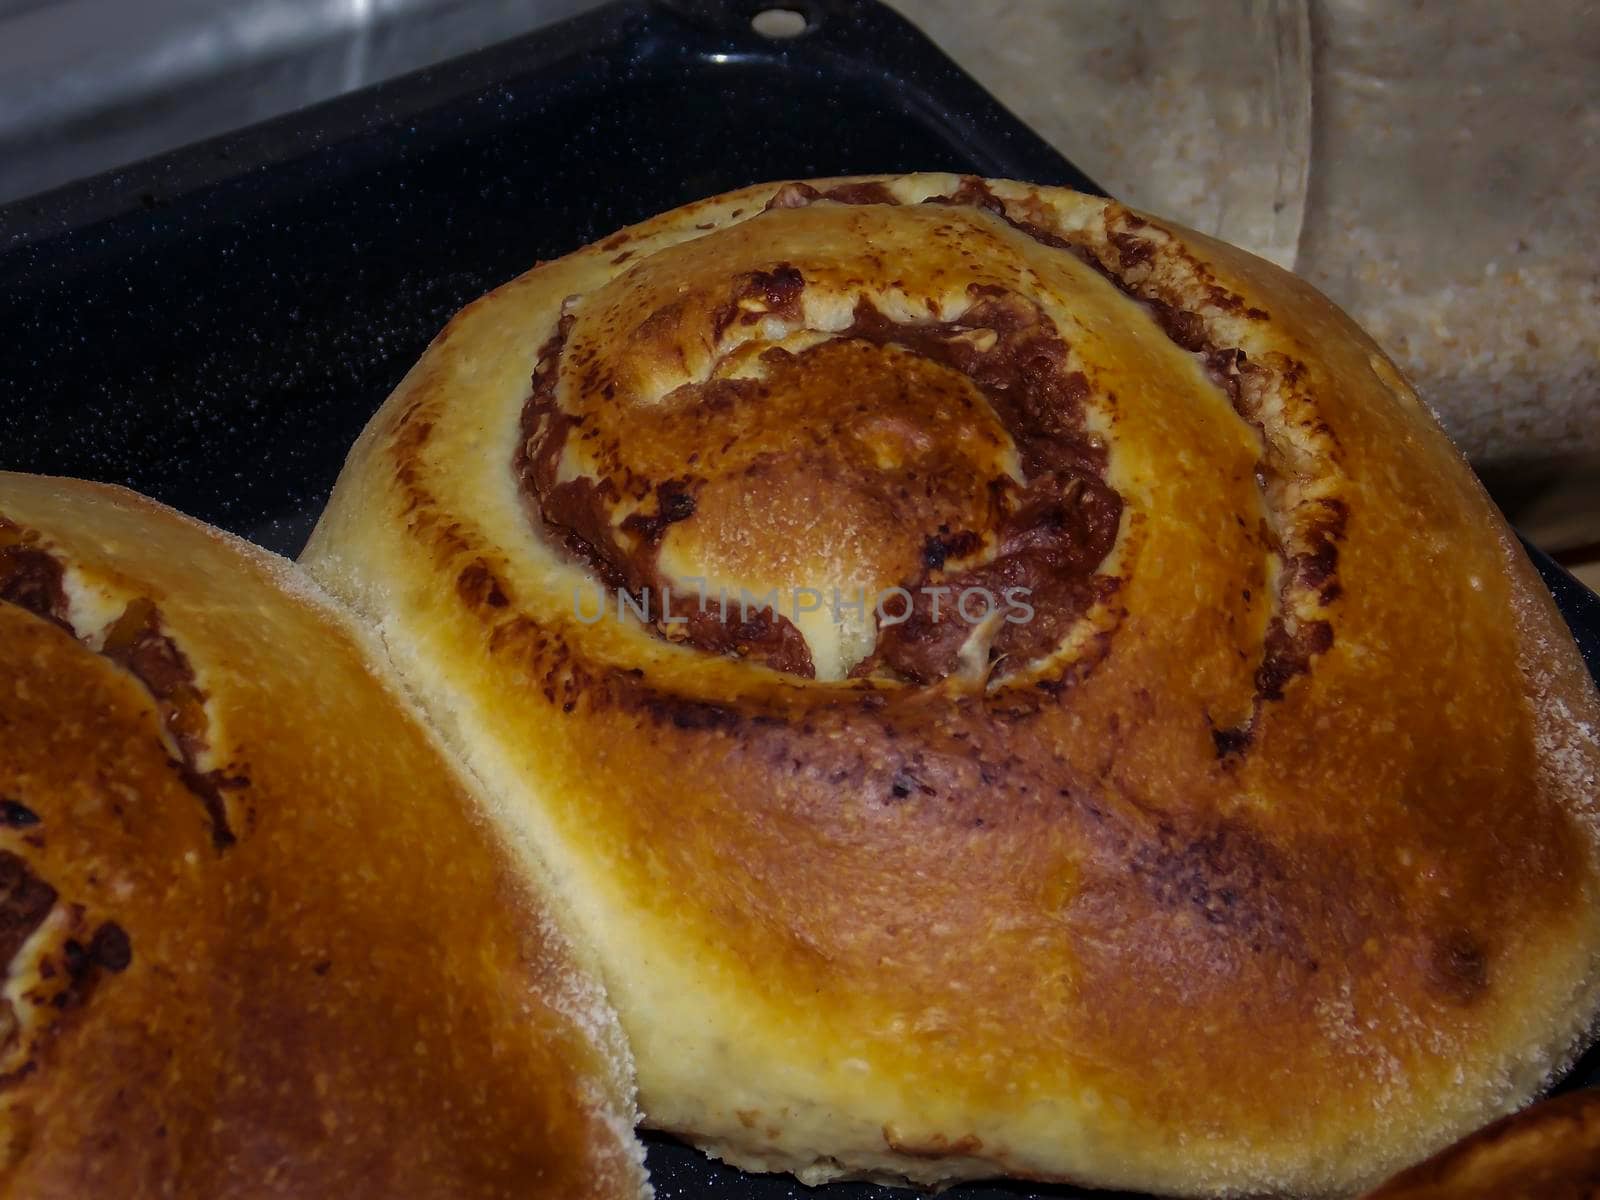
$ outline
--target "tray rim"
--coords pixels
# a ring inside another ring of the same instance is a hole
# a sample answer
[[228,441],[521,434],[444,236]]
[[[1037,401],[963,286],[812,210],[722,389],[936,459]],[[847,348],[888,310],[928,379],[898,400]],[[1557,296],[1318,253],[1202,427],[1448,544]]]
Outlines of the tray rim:
[[[699,53],[789,61],[815,57],[843,76],[893,72],[927,125],[945,127],[954,143],[985,151],[999,143],[1026,166],[1033,182],[1060,184],[1098,195],[1108,194],[990,93],[909,20],[880,0],[608,0],[600,5],[512,38],[255,123],[0,205],[0,265],[19,252],[144,209],[160,209],[193,194],[259,172],[267,172],[350,139],[393,132],[409,120],[455,101],[513,86],[537,72],[651,36],[652,26],[671,21],[705,44]],[[748,27],[753,14],[773,7],[802,11],[812,25],[805,34],[781,40],[761,37]],[[963,125],[985,136],[968,140]]]

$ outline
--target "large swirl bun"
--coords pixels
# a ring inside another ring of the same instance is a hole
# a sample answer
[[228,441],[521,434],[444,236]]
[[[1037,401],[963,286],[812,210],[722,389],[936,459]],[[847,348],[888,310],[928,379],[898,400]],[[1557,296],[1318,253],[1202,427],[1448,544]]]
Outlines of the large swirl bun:
[[748,1167],[945,1181],[997,1172],[1175,1193],[1340,1192],[1377,1179],[1531,1095],[1572,1050],[1596,1009],[1596,696],[1547,596],[1468,469],[1378,348],[1323,298],[1266,262],[1111,203],[1054,188],[923,175],[754,187],[671,212],[524,275],[468,308],[448,326],[359,440],[304,561],[378,626],[402,674],[497,798],[496,817],[550,873],[608,983],[636,1052],[645,1117]]

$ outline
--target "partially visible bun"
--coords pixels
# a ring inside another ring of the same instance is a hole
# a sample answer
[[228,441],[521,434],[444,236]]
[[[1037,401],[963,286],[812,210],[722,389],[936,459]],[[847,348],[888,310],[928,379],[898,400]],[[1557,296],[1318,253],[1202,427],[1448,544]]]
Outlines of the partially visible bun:
[[[636,1055],[644,1116],[739,1164],[823,1179],[860,1173],[936,1184],[999,1173],[1179,1194],[1353,1193],[1527,1100],[1570,1055],[1595,1017],[1600,945],[1595,809],[1600,705],[1558,613],[1470,471],[1381,351],[1324,297],[1267,262],[1103,199],[1012,182],[920,175],[757,186],[668,212],[516,279],[454,318],[361,436],[304,558],[313,573],[378,627],[403,677],[495,795],[494,815],[554,867],[559,895],[596,953]],[[1027,611],[998,600],[1024,587]]]
[[1593,1200],[1600,1195],[1600,1091],[1583,1090],[1539,1103],[1520,1113],[1499,1120],[1401,1174],[1371,1193],[1365,1200]]
[[632,1119],[629,1064],[612,1014],[478,817],[473,791],[387,681],[380,653],[287,563],[118,488],[0,473],[0,1063],[0,1195],[18,1200],[296,1198],[300,1200],[633,1200],[646,1191]]

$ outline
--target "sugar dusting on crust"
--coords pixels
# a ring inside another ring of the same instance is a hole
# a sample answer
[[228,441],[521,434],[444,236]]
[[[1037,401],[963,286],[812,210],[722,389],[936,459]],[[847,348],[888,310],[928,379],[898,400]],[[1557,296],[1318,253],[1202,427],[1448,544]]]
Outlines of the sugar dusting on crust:
[[653,1200],[655,1192],[647,1171],[645,1146],[635,1133],[640,1116],[631,1100],[625,1113],[620,1111],[612,1095],[587,1078],[581,1085],[579,1102],[583,1109],[594,1118],[607,1133],[608,1148],[601,1152],[616,1165],[618,1176],[632,1176],[637,1180],[639,1200]]
[[[1538,760],[1540,788],[1570,814],[1586,836],[1593,870],[1600,874],[1600,697],[1575,646],[1522,550],[1504,527],[1496,537],[1509,573],[1516,584],[1528,580],[1528,587],[1513,587],[1510,601],[1518,644],[1519,662]],[[1534,1087],[1560,1077],[1595,1040],[1600,1030],[1593,1027],[1578,1029],[1565,1045],[1533,1047],[1522,1059],[1524,1073],[1536,1075]],[[1585,977],[1573,980],[1566,1001],[1573,1014],[1594,1013],[1600,1005],[1600,962],[1592,962]]]
[[1534,735],[1547,785],[1558,795],[1570,800],[1573,812],[1589,833],[1592,847],[1600,853],[1600,805],[1596,802],[1600,789],[1600,736],[1594,721],[1580,719],[1561,695],[1550,692],[1540,695],[1536,690],[1532,695],[1534,711]]
[[[1519,666],[1524,679],[1543,786],[1580,821],[1589,836],[1591,851],[1600,867],[1600,696],[1592,683],[1587,683],[1587,672],[1574,644],[1567,637],[1551,638],[1550,604],[1541,591],[1529,594],[1514,589],[1512,603],[1521,658]],[[1518,578],[1532,571],[1521,550],[1503,530],[1498,540],[1509,569]],[[1575,697],[1571,690],[1551,686],[1551,681],[1573,675],[1581,680]],[[1555,628],[1565,631],[1557,619]]]
[[542,978],[544,1002],[574,1028],[595,1052],[607,1076],[608,1091],[603,1091],[590,1079],[585,1079],[582,1091],[585,1108],[614,1134],[619,1148],[629,1153],[642,1169],[644,1149],[632,1132],[639,1120],[634,1082],[635,1070],[631,1051],[602,982],[591,972],[574,968],[578,955],[566,930],[539,903],[533,917],[539,929],[541,939],[564,964],[564,968]]

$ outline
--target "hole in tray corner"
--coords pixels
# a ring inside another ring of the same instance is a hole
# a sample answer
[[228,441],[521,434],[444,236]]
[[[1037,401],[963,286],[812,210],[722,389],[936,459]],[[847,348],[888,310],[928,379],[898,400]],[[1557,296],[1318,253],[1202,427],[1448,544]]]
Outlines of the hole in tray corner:
[[759,35],[774,40],[785,40],[797,37],[809,31],[813,27],[807,13],[796,8],[775,5],[759,10],[751,19],[751,28]]

